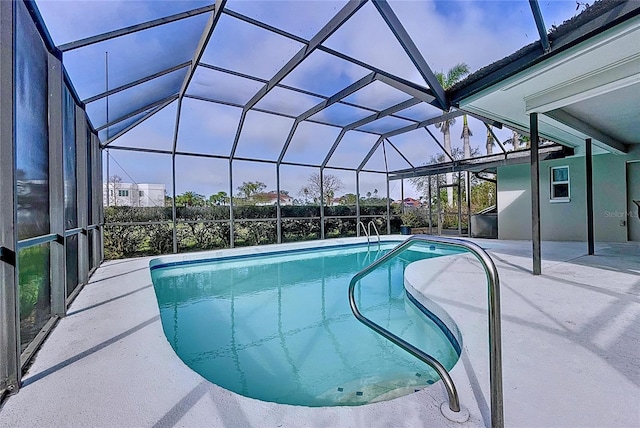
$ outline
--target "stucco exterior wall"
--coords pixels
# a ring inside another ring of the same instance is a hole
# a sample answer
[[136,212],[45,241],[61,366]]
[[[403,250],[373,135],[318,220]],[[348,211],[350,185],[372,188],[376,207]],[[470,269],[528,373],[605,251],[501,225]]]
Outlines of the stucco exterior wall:
[[[540,195],[541,239],[546,240],[586,241],[586,217],[585,158],[581,156],[542,162],[540,166]],[[626,155],[601,154],[593,157],[594,208],[594,232],[596,241],[623,242],[627,241],[627,232],[626,217],[622,213],[628,212],[627,201],[627,192],[626,161],[640,158],[640,145]],[[498,167],[498,221],[499,239],[531,239],[531,215],[530,164]],[[570,174],[570,202],[550,202],[550,170],[552,166],[569,166]]]
[[630,186],[630,191],[629,191],[627,204],[628,208],[627,217],[629,224],[629,240],[640,242],[640,207],[633,201],[640,201],[640,161],[632,163],[629,163],[627,169],[627,179]]

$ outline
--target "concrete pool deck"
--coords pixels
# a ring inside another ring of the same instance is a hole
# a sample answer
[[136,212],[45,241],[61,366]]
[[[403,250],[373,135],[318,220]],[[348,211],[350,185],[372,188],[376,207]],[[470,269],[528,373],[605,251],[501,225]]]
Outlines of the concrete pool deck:
[[[209,383],[183,364],[164,337],[148,266],[151,257],[104,262],[70,307],[68,316],[60,321],[43,346],[23,380],[21,391],[7,400],[0,412],[0,426],[93,427],[165,426],[264,427],[409,427],[482,426],[488,423],[486,366],[486,335],[481,333],[486,317],[486,285],[469,292],[469,284],[483,284],[484,274],[471,260],[450,263],[434,281],[411,285],[444,308],[460,327],[466,353],[451,374],[456,382],[465,383],[465,372],[471,387],[461,394],[461,403],[470,409],[471,419],[462,425],[443,419],[438,408],[445,397],[439,385],[394,400],[357,407],[312,408],[271,404],[243,397]],[[598,243],[595,256],[586,256],[586,243],[542,242],[543,276],[531,276],[531,242],[473,240],[487,249],[498,267],[501,284],[505,427],[640,427],[640,247],[637,243],[615,244]],[[447,288],[449,274],[468,288]]]

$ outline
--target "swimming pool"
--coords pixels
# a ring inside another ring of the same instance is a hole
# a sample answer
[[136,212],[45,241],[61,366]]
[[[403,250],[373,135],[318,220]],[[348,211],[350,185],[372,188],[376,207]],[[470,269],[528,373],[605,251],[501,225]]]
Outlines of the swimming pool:
[[[350,311],[347,295],[349,282],[355,273],[395,246],[397,242],[383,243],[380,253],[374,245],[369,252],[366,244],[355,244],[208,259],[183,260],[177,262],[151,261],[152,277],[165,334],[176,353],[190,368],[217,385],[248,397],[285,404],[314,406],[358,405],[405,395],[437,381],[438,375],[429,367],[359,323]],[[357,302],[364,315],[434,356],[449,370],[456,364],[460,351],[460,344],[448,328],[407,293],[403,285],[403,269],[412,261],[456,252],[432,246],[419,246],[382,265],[371,275],[363,279],[356,290]]]

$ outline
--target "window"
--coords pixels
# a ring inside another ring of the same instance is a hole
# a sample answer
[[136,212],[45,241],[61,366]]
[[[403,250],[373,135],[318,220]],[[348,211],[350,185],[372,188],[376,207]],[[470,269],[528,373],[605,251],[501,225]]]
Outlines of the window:
[[550,200],[556,202],[568,202],[570,199],[570,191],[569,168],[568,166],[563,166],[559,167],[552,167],[550,177],[551,181],[550,194]]
[[139,191],[139,197],[143,197],[144,195],[144,191]]
[[118,196],[123,197],[128,197],[129,195],[129,191],[127,190],[118,190]]

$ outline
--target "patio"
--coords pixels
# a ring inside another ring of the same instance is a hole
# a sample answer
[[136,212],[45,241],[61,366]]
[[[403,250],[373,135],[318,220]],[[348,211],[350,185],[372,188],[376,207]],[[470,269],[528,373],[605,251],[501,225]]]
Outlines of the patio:
[[[472,335],[486,319],[486,289],[448,289],[446,297],[442,291],[448,275],[454,275],[461,284],[483,283],[483,273],[470,263],[441,260],[431,271],[442,273],[422,291],[441,306],[454,318],[463,334],[465,352],[452,374],[461,391],[461,403],[471,411],[470,420],[464,424],[449,423],[440,415],[439,404],[445,400],[444,390],[436,386],[398,399],[357,407],[307,408],[261,402],[230,393],[204,380],[179,361],[164,336],[148,267],[149,257],[106,262],[97,270],[42,347],[24,379],[20,394],[9,398],[0,412],[0,425],[17,427],[46,426],[281,426],[285,427],[316,426],[482,426],[489,421],[488,394],[476,393],[486,388],[486,335]],[[488,250],[498,267],[501,280],[505,427],[630,427],[640,425],[640,270],[640,246],[636,243],[596,244],[596,256],[587,256],[584,242],[543,242],[543,276],[531,276],[531,242],[474,240]]]

